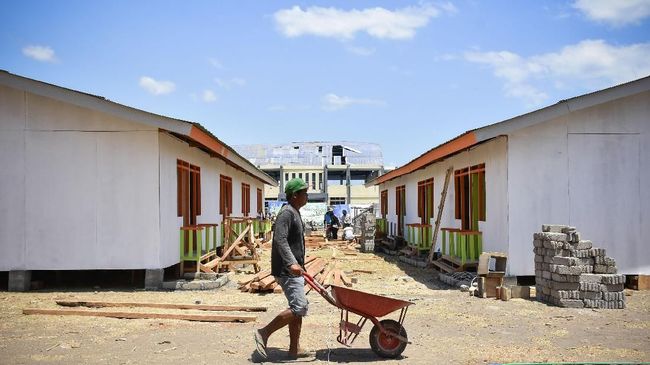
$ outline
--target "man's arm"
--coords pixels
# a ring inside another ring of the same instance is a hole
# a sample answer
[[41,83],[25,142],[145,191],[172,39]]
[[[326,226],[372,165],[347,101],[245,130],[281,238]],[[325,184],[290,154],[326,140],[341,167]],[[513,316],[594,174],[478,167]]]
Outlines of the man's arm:
[[289,267],[293,265],[300,267],[289,246],[288,239],[289,228],[291,224],[293,217],[291,212],[287,210],[280,213],[276,219],[274,235],[275,240],[274,244],[276,244],[283,264],[285,267]]

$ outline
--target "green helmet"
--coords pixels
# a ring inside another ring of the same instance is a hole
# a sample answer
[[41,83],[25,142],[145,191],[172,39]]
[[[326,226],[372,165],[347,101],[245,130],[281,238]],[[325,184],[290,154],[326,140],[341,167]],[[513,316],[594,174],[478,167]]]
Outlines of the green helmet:
[[308,186],[302,179],[298,178],[294,178],[292,179],[286,183],[284,191],[286,195],[292,195],[301,190],[308,189]]

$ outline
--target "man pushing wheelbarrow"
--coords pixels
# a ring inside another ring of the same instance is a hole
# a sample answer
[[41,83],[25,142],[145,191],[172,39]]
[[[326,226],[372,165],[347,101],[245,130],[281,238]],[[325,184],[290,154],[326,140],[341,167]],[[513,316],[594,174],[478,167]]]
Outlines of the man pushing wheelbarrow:
[[[409,342],[403,324],[408,307],[414,303],[371,294],[342,287],[332,286],[331,294],[304,270],[305,249],[304,236],[304,229],[299,210],[307,201],[307,184],[301,179],[297,178],[289,181],[284,189],[289,204],[282,208],[276,220],[273,237],[271,258],[272,264],[272,274],[280,285],[288,301],[289,308],[280,313],[264,327],[253,331],[257,353],[263,358],[267,358],[266,345],[269,337],[276,331],[288,325],[290,337],[289,359],[311,356],[300,349],[299,342],[303,316],[307,315],[308,303],[305,295],[304,286],[305,281],[331,304],[341,310],[340,331],[336,341],[347,346],[352,344],[369,318],[374,325],[370,335],[370,345],[373,351],[381,357],[396,358],[402,353]],[[397,310],[401,309],[398,321],[387,319],[381,321],[377,319]],[[349,321],[349,312],[361,316],[356,324]]]

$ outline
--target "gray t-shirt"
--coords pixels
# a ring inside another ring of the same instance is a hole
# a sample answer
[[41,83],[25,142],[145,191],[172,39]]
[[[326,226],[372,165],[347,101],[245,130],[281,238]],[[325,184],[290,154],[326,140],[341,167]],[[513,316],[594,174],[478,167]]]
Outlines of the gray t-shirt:
[[271,261],[271,271],[273,276],[281,276],[286,277],[293,276],[289,270],[289,266],[296,263],[304,268],[305,251],[304,228],[300,213],[295,208],[288,204],[282,208],[276,219],[273,237]]

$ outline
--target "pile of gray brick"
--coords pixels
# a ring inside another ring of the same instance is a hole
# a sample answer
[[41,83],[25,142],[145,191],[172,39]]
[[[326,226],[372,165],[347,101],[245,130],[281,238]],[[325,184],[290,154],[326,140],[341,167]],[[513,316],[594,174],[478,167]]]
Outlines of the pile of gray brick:
[[534,241],[535,265],[537,298],[544,302],[562,307],[579,308],[597,308],[620,309],[625,308],[625,296],[624,292],[625,276],[617,273],[616,263],[613,258],[606,256],[605,249],[593,247],[592,241],[582,240],[580,233],[573,227],[562,225],[550,225],[544,224],[542,228],[542,232],[534,233],[533,237]]

